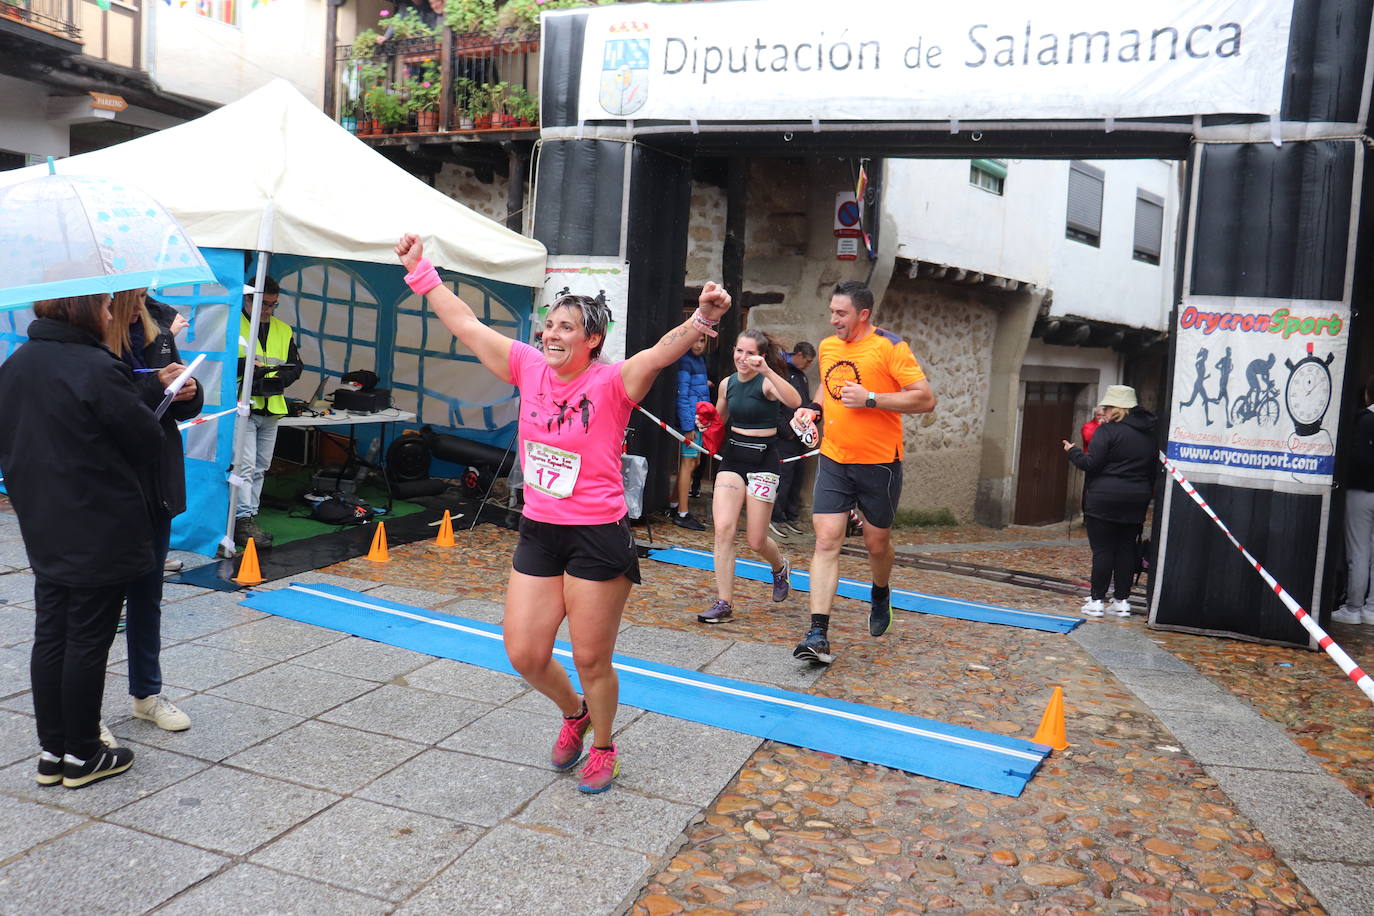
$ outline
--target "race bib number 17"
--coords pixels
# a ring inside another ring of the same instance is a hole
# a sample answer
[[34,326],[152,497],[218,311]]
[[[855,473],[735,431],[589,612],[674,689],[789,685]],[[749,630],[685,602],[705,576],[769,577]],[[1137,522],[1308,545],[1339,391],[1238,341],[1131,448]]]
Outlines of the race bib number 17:
[[527,485],[540,492],[555,498],[567,498],[572,494],[580,469],[580,455],[549,445],[526,440],[523,472]]

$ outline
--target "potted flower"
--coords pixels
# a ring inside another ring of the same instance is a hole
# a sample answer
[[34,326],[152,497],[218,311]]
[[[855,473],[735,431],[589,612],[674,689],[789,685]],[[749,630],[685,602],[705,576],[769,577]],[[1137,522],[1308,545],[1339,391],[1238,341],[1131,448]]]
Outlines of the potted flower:
[[517,126],[530,126],[537,125],[538,119],[538,100],[530,94],[524,86],[516,86],[511,89],[505,104],[507,112],[515,118]]
[[460,130],[473,130],[475,125],[472,107],[474,96],[479,90],[477,83],[469,77],[460,77],[453,81],[454,91],[454,109]]
[[394,37],[401,40],[410,39],[423,39],[432,40],[437,37],[436,31],[425,23],[420,17],[417,11],[412,7],[404,10],[398,15],[391,19],[389,26]]
[[385,80],[388,68],[382,63],[371,62],[359,68],[359,83],[362,93],[357,101],[358,111],[358,132],[360,136],[372,136],[382,132],[374,102],[379,102],[386,92]]
[[446,23],[456,34],[489,33],[495,28],[497,17],[496,0],[449,0],[445,5],[444,14]]
[[379,46],[384,40],[384,36],[373,29],[369,28],[358,34],[352,42],[352,56],[357,59],[365,59],[374,57],[379,51]]
[[386,131],[392,132],[408,123],[410,113],[408,105],[394,88],[385,84],[377,84],[368,89],[365,98],[372,117]]
[[509,84],[505,80],[486,86],[490,100],[492,113],[491,127],[496,128],[509,128],[515,125],[515,118],[506,109],[507,96],[510,89]]
[[408,81],[410,108],[416,113],[418,131],[432,133],[438,131],[439,105],[441,83],[438,65],[433,59],[426,59],[419,78]]
[[474,121],[474,128],[478,130],[489,129],[492,125],[492,106],[491,99],[486,86],[474,84],[467,109]]

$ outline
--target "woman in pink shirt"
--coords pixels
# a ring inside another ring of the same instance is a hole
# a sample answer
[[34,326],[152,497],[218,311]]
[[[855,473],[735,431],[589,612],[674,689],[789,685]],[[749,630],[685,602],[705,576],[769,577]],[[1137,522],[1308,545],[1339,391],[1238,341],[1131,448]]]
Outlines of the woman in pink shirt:
[[[585,296],[563,296],[548,311],[537,349],[483,325],[469,306],[442,283],[415,235],[406,234],[395,249],[407,272],[406,281],[450,331],[497,377],[516,386],[520,393],[519,438],[525,487],[524,515],[508,584],[503,627],[507,657],[527,682],[557,704],[564,719],[550,759],[555,769],[569,770],[579,761],[588,729],[594,739],[577,788],[587,793],[605,792],[618,772],[618,756],[611,737],[618,700],[618,679],[611,662],[630,584],[639,582],[638,561],[628,521],[620,470],[621,443],[629,415],[662,370],[676,364],[702,332],[715,336],[714,327],[732,304],[729,295],[715,283],[705,284],[696,313],[650,348],[616,364],[598,362],[611,316],[605,305]],[[552,652],[557,631],[564,619],[568,620],[573,659],[585,694],[580,698]]]

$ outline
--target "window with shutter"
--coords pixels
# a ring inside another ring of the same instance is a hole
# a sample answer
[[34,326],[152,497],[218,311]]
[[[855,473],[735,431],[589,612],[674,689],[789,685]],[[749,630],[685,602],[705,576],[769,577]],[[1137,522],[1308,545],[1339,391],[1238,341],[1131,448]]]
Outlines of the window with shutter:
[[976,159],[971,161],[970,168],[970,183],[976,187],[1000,196],[1004,193],[1004,187],[1007,174],[1006,161],[994,159]]
[[1067,208],[1066,233],[1067,237],[1096,247],[1100,246],[1102,206],[1105,172],[1084,162],[1074,161],[1070,165]]
[[1133,254],[1134,259],[1156,265],[1160,263],[1162,242],[1164,203],[1163,198],[1142,189],[1138,189],[1135,212]]

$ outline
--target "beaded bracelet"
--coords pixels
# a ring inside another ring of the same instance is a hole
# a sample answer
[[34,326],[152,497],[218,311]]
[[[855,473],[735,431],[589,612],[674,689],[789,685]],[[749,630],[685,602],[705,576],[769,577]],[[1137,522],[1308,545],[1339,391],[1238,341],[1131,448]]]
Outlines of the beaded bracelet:
[[418,295],[424,295],[441,284],[441,280],[431,261],[426,258],[422,258],[413,271],[405,275],[404,279],[408,286]]
[[710,319],[702,314],[699,307],[692,316],[691,321],[697,328],[707,335],[713,338],[719,337],[715,329],[720,322],[719,319]]

